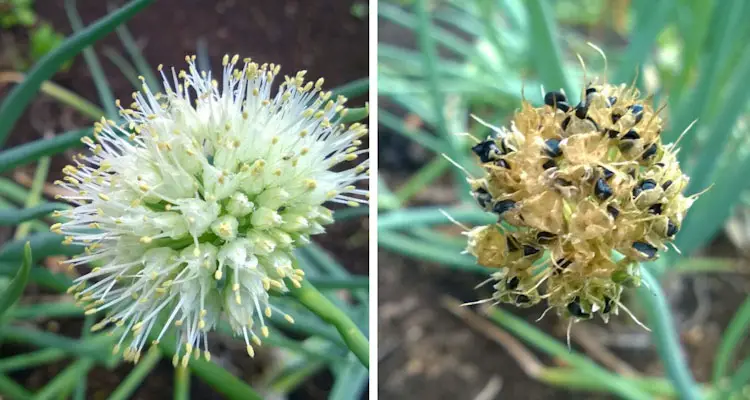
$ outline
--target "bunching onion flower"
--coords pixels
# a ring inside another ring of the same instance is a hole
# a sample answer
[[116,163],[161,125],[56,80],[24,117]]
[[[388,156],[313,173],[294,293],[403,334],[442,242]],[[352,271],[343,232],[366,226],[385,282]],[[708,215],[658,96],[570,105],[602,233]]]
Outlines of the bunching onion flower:
[[573,322],[598,314],[605,322],[621,308],[632,316],[619,300],[623,289],[640,285],[639,262],[656,259],[676,235],[695,196],[685,197],[682,193],[688,182],[677,161],[675,145],[663,145],[660,135],[664,126],[658,111],[652,107],[650,98],[642,99],[637,89],[623,84],[618,86],[596,80],[582,88],[580,104],[572,106],[564,92],[544,92],[544,104],[537,108],[524,100],[508,128],[499,128],[485,123],[494,133],[473,147],[485,173],[482,178],[470,179],[473,195],[481,208],[498,216],[498,223],[469,229],[467,251],[476,257],[479,264],[498,269],[487,283],[494,283],[494,295],[485,301],[529,307],[546,300],[548,307]]
[[91,271],[76,279],[70,290],[91,315],[104,310],[107,316],[93,327],[100,330],[111,323],[124,329],[114,352],[125,345],[124,358],[137,361],[147,341],[159,342],[169,326],[179,327],[178,346],[173,362],[186,365],[192,356],[210,358],[206,335],[225,316],[234,332],[244,338],[250,357],[268,331],[265,320],[275,312],[269,292],[286,292],[288,284],[299,286],[305,272],[295,267],[293,250],[310,242],[310,236],[324,232],[324,225],[332,223],[332,212],[322,204],[330,202],[355,206],[367,202],[367,191],[354,187],[356,182],[367,179],[368,161],[352,164],[368,150],[359,148],[368,129],[359,122],[345,127],[339,120],[346,113],[345,98],[322,90],[323,79],[306,83],[304,70],[274,86],[280,67],[273,64],[259,64],[235,56],[223,58],[223,77],[217,82],[210,72],[197,70],[194,56],[186,58],[188,70],[166,72],[159,66],[164,86],[163,93],[156,93],[144,83],[141,91],[133,94],[134,103],[127,110],[119,104],[121,123],[103,119],[95,125],[94,139],[83,138],[92,154],[76,156],[59,184],[73,192],[63,197],[77,206],[60,214],[67,221],[53,225],[52,230],[65,235],[64,243],[85,246],[85,253],[68,261],[73,266],[96,265]]

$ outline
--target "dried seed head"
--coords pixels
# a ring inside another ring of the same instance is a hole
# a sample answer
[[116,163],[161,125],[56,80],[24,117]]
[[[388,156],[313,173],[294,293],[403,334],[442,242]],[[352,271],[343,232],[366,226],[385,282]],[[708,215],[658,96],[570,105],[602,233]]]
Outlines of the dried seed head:
[[[498,223],[473,229],[469,233],[468,252],[478,258],[479,264],[500,269],[494,275],[495,301],[527,306],[546,300],[559,314],[585,320],[597,312],[606,320],[611,312],[617,312],[622,287],[639,285],[637,262],[655,259],[676,234],[694,197],[686,197],[681,193],[689,180],[680,170],[674,146],[662,144],[660,136],[664,123],[648,99],[641,99],[638,90],[622,85],[592,83],[585,88],[585,99],[574,107],[562,92],[549,92],[544,97],[544,105],[536,107],[525,101],[508,128],[493,128],[494,134],[473,147],[485,172],[484,177],[470,180],[476,200],[483,209],[498,215]],[[619,261],[612,260],[613,250],[625,257]]]

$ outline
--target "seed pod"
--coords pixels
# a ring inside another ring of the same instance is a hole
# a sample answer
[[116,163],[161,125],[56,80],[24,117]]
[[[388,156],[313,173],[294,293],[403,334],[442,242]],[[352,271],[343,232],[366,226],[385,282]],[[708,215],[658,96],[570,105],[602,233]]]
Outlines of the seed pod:
[[[489,233],[471,230],[468,251],[477,257],[479,263],[499,269],[493,299],[525,307],[544,301],[560,315],[576,318],[589,318],[598,313],[606,322],[610,314],[615,314],[622,289],[640,285],[637,262],[656,259],[678,233],[686,212],[694,200],[681,194],[688,181],[680,169],[674,146],[662,144],[663,122],[648,98],[642,99],[638,90],[627,86],[593,82],[584,88],[582,101],[573,108],[562,92],[546,92],[543,105],[536,106],[524,101],[514,116],[511,128],[493,128],[499,134],[493,141],[495,148],[484,142],[475,147],[486,175],[480,179],[482,186],[471,185],[478,205],[500,217]],[[611,256],[615,252],[625,257],[616,261]]]

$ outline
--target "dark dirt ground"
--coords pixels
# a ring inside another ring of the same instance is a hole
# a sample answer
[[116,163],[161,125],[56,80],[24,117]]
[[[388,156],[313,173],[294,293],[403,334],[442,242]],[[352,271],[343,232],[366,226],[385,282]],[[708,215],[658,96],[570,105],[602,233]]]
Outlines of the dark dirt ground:
[[[351,15],[353,5],[367,5],[367,1],[309,1],[245,2],[238,0],[159,0],[127,23],[150,65],[183,65],[185,55],[195,53],[200,39],[205,40],[212,63],[216,67],[225,53],[249,56],[258,61],[282,64],[282,74],[306,69],[310,78],[325,77],[328,89],[368,75],[368,17],[360,18]],[[35,140],[46,134],[88,126],[91,122],[73,110],[61,106],[44,96],[39,96],[16,125],[7,143],[8,147]],[[353,273],[368,274],[367,217],[362,217],[336,223],[317,241]],[[229,340],[214,340],[223,350],[225,359],[237,375],[252,383],[276,355],[270,351],[262,352],[252,361]],[[69,71],[56,74],[53,81],[99,104],[95,87],[83,58],[78,56]],[[168,361],[162,361],[131,398],[136,399],[169,398],[172,394],[172,367]],[[95,46],[116,98],[128,99],[133,89],[129,82],[114,65],[100,54],[103,49],[112,48],[126,55],[116,35],[111,34]],[[89,374],[89,398],[105,399],[132,368],[124,364],[113,371],[94,369]],[[17,51],[24,52],[27,40],[25,31],[0,31],[0,70],[9,70],[13,62],[7,58]],[[60,32],[67,35],[71,30],[61,1],[37,1],[35,9],[40,19],[49,22]],[[331,377],[326,371],[304,383],[289,399],[324,399],[330,389]],[[23,372],[12,377],[30,389],[40,388],[68,364],[59,362],[46,368]],[[107,13],[106,2],[97,0],[78,0],[78,10],[86,25]],[[39,326],[78,338],[81,328],[81,320],[67,319],[54,321],[41,321]],[[206,399],[221,399],[219,395],[193,376],[191,387],[193,398]],[[53,158],[50,182],[69,160],[68,155]],[[33,173],[33,169],[22,168],[9,175],[21,183]],[[27,349],[5,346],[0,351],[0,356],[8,356]],[[368,99],[364,96],[350,100],[350,106],[360,106]],[[12,232],[0,229],[0,244],[8,239]],[[0,100],[11,86],[0,82]],[[32,288],[26,294],[40,293]]]

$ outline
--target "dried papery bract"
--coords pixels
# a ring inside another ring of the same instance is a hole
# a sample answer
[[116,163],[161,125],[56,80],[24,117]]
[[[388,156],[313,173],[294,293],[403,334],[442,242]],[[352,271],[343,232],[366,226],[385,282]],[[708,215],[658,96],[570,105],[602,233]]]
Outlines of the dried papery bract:
[[[485,172],[483,178],[469,179],[475,199],[481,208],[498,216],[498,223],[470,229],[467,251],[478,259],[479,264],[499,269],[493,276],[495,301],[527,307],[545,300],[550,308],[573,319],[588,319],[598,313],[605,321],[622,307],[620,297],[624,287],[640,285],[638,262],[656,259],[674,238],[695,196],[686,197],[681,193],[689,181],[679,168],[674,146],[662,144],[660,135],[665,124],[649,98],[643,99],[637,89],[623,84],[618,86],[595,81],[582,88],[583,100],[574,107],[563,92],[549,92],[544,95],[544,104],[537,107],[524,100],[508,128],[491,127],[494,134],[472,147]],[[617,262],[612,257],[617,253],[623,256]]]
[[293,249],[309,243],[309,236],[325,232],[323,226],[332,222],[332,213],[323,203],[334,202],[357,206],[367,201],[367,191],[354,187],[358,181],[367,179],[368,160],[356,163],[368,150],[359,148],[367,126],[357,123],[346,126],[337,121],[346,113],[345,98],[322,90],[323,79],[306,83],[304,71],[288,77],[275,89],[274,81],[281,67],[224,56],[222,81],[213,80],[211,72],[197,70],[194,56],[187,58],[187,71],[161,71],[165,92],[156,94],[145,83],[129,109],[117,102],[124,123],[103,120],[95,125],[94,139],[83,139],[92,154],[75,156],[75,164],[64,168],[65,178],[58,183],[72,192],[63,198],[77,205],[73,209],[57,213],[68,221],[54,225],[51,230],[66,235],[65,243],[85,246],[85,253],[69,261],[73,267],[93,263],[98,266],[76,280],[70,290],[90,314],[106,311],[106,317],[93,327],[98,330],[112,324],[124,329],[114,351],[125,345],[124,358],[137,361],[152,329],[163,323],[154,341],[158,343],[170,325],[179,327],[178,346],[174,361],[187,364],[192,355],[209,357],[207,335],[223,316],[246,343],[249,356],[267,333],[266,319],[275,311],[269,291],[286,292],[288,282],[299,286],[305,272],[293,266]]

